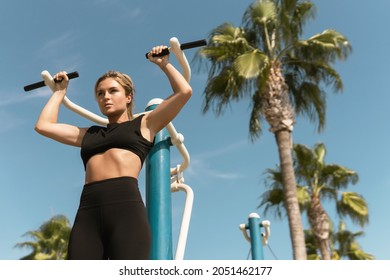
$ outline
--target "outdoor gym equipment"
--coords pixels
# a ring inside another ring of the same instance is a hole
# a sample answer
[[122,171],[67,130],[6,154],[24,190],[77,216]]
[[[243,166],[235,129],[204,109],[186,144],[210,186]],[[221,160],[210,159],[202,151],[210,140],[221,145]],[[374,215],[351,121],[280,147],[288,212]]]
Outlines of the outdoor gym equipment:
[[[248,217],[248,224],[240,224],[239,228],[242,232],[246,240],[251,243],[251,251],[253,260],[260,260],[264,259],[263,246],[268,245],[268,239],[270,235],[270,221],[266,220],[260,222],[260,216],[256,213],[251,213]],[[262,227],[265,229],[265,233],[261,232],[260,227]],[[248,235],[247,230],[250,232],[250,236]]]

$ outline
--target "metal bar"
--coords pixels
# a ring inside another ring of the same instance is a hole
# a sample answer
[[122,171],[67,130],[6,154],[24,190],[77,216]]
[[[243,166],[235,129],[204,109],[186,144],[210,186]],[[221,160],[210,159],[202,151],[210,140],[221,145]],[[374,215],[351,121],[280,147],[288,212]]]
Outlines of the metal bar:
[[[152,234],[152,240],[150,256],[151,260],[173,260],[172,245],[172,221],[170,179],[170,147],[169,134],[165,128],[156,134],[154,145],[147,158],[146,163],[146,203],[148,218]],[[158,105],[152,105],[146,108],[146,112],[152,110]]]
[[250,233],[251,246],[252,258],[254,260],[263,260],[264,258],[263,251],[262,238],[260,228],[261,224],[259,215],[255,213],[251,213],[249,216],[248,220],[248,224]]
[[[46,86],[45,82],[43,81],[42,81],[28,85],[25,86],[24,89],[26,92],[29,91]],[[79,77],[79,75],[77,71],[69,73],[67,75],[69,79],[73,79]],[[55,80],[53,81],[57,83],[61,81],[59,80]]]
[[[207,43],[205,39],[201,39],[203,40],[200,40],[184,43],[180,45],[180,49],[182,50],[199,47],[202,46],[207,45]],[[170,48],[166,48],[159,54],[153,54],[152,57],[158,57],[162,56],[167,55],[170,53]],[[146,53],[145,55],[147,59],[149,53]]]

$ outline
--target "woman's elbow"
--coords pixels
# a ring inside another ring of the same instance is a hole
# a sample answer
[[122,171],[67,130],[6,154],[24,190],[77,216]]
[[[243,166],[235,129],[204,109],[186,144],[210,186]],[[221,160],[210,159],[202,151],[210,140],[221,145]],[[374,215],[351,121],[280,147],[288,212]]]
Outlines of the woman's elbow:
[[190,98],[192,95],[192,88],[193,87],[189,86],[185,88],[182,93],[187,99],[191,99]]
[[38,133],[42,135],[46,136],[47,132],[47,127],[43,124],[41,122],[37,122],[35,125],[34,130]]
[[38,123],[37,122],[34,128],[35,131],[40,134],[43,134],[43,130],[42,126]]

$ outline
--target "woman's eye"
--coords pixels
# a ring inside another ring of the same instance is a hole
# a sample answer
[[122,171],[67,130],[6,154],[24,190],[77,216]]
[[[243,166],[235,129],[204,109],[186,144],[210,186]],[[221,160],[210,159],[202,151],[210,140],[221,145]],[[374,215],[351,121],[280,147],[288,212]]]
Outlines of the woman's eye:
[[102,91],[100,91],[96,93],[97,98],[98,97],[100,97],[104,96],[104,92]]

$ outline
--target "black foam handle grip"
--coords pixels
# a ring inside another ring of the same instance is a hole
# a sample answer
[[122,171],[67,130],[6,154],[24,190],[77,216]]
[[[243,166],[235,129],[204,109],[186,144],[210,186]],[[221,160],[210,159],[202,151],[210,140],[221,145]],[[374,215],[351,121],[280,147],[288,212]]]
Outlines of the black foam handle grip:
[[[169,48],[164,48],[166,49],[163,49],[161,53],[157,54],[152,54],[152,57],[159,57],[164,56],[170,54]],[[145,55],[148,60],[148,54],[150,53],[146,53]]]
[[[207,45],[207,44],[206,40],[202,39],[203,40],[200,40],[184,43],[180,45],[180,48],[181,50],[193,48],[202,46]],[[153,54],[152,57],[158,57],[167,55],[170,53],[168,48],[166,48],[159,54]],[[146,53],[145,55],[148,60],[148,54],[150,53]]]
[[186,43],[181,44],[180,49],[181,47],[181,50],[187,49],[194,48],[202,46],[207,45],[206,40],[202,39],[203,40],[199,40]]
[[[29,91],[46,86],[45,82],[44,81],[40,81],[40,82],[35,83],[28,85],[27,84],[24,88],[24,91]],[[77,71],[66,74],[70,80],[71,79],[79,77],[79,75]],[[54,80],[54,82],[58,83],[62,81],[60,80]]]

